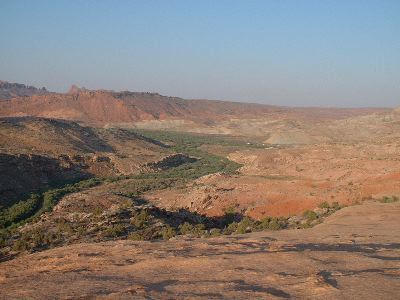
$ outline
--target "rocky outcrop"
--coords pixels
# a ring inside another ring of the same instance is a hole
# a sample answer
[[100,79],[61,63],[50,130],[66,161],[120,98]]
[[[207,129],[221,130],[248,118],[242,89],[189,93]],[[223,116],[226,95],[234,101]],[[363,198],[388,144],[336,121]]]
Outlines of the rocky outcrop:
[[17,97],[25,97],[35,95],[42,95],[49,94],[45,87],[43,87],[39,89],[35,87],[17,83],[11,83],[4,81],[0,81],[0,100],[8,100]]

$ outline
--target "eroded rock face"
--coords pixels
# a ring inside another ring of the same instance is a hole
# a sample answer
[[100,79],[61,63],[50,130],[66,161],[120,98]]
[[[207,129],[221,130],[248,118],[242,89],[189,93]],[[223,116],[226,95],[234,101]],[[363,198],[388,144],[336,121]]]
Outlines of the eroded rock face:
[[92,244],[78,244],[24,256],[0,264],[0,285],[1,297],[5,299],[18,298],[46,299],[57,298],[146,299],[300,299],[397,299],[400,291],[400,265],[398,255],[400,247],[399,221],[400,203],[385,204],[377,203],[369,203],[343,209],[331,216],[323,223],[311,229],[256,233],[208,239],[182,239],[159,242],[116,241]]

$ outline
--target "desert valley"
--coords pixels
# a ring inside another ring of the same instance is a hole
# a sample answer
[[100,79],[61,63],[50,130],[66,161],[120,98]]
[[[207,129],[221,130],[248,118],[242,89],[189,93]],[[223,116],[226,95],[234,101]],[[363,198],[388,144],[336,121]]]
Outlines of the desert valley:
[[202,298],[214,299],[283,298],[348,299],[396,299],[400,291],[400,201],[400,108],[343,108],[293,107],[206,100],[189,100],[152,93],[84,89],[74,86],[66,93],[55,93],[44,89],[0,81],[0,299],[47,298],[50,294],[57,298],[183,299]]

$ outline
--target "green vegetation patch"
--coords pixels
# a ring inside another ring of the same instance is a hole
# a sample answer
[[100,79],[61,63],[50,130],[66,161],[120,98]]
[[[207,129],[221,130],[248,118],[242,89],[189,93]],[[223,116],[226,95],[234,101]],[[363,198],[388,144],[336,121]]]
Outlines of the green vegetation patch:
[[96,178],[92,178],[90,179],[84,180],[74,184],[68,184],[63,187],[49,190],[45,192],[32,194],[28,199],[20,201],[8,208],[0,212],[0,229],[8,229],[17,227],[27,222],[34,220],[44,212],[51,211],[53,208],[64,195],[81,191],[81,190],[95,186],[101,183],[101,180]]

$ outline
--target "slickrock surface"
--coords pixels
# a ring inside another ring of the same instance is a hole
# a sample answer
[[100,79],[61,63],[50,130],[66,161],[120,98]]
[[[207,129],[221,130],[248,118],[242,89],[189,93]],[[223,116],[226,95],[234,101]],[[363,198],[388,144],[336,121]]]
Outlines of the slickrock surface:
[[78,244],[23,256],[0,264],[0,299],[52,299],[56,298],[77,299],[105,298],[112,299],[267,299],[398,299],[400,292],[400,202],[388,204],[371,202],[346,208],[329,217],[324,223],[308,230],[290,230],[275,232],[264,232],[209,239],[179,239],[162,242],[147,242],[119,241],[94,244]]

